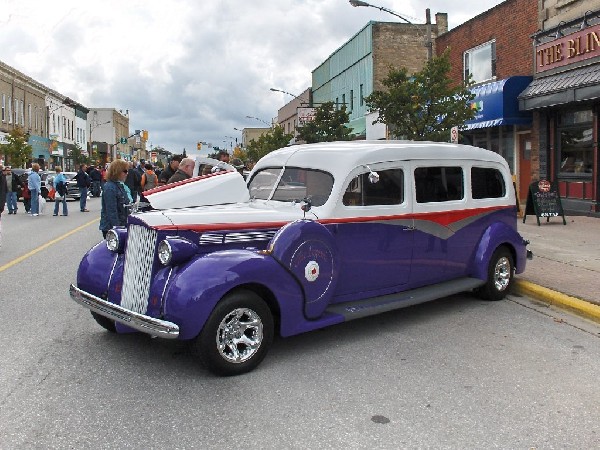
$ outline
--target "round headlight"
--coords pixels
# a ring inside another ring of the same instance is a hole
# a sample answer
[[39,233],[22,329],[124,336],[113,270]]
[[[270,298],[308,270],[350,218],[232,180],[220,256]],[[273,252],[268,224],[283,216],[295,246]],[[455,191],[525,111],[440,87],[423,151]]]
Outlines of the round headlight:
[[112,229],[107,232],[106,237],[106,244],[108,249],[113,252],[117,252],[119,248],[119,238],[118,233],[113,230]]
[[168,241],[167,240],[163,240],[163,241],[159,243],[158,250],[158,256],[159,260],[162,264],[166,266],[167,265],[171,262],[172,256],[172,250],[170,245]]

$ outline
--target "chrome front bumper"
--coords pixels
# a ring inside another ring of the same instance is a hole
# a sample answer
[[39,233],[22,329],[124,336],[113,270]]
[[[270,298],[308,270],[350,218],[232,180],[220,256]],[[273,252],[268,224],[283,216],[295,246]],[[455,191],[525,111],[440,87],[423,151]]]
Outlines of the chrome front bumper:
[[179,337],[179,327],[174,323],[154,318],[128,310],[110,302],[82,290],[71,284],[69,292],[72,299],[78,303],[94,312],[141,332],[155,336],[168,339],[175,339]]

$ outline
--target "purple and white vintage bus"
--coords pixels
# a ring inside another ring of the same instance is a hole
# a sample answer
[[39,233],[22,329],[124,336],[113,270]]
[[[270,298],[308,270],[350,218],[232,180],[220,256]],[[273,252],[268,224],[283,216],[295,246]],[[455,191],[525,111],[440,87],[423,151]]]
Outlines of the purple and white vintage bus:
[[164,338],[190,340],[209,369],[217,374],[234,375],[250,371],[264,359],[275,334],[289,336],[471,290],[487,300],[501,300],[510,289],[514,274],[524,271],[528,253],[526,243],[517,231],[517,207],[511,176],[506,161],[496,153],[469,146],[442,143],[397,141],[354,141],[290,146],[268,154],[257,163],[245,182],[237,172],[219,172],[168,189],[179,208],[165,209],[169,204],[164,196],[149,211],[130,214],[127,227],[112,229],[105,240],[88,251],[79,265],[76,284],[69,288],[72,299],[90,309],[95,320],[109,331],[123,333],[137,331]]

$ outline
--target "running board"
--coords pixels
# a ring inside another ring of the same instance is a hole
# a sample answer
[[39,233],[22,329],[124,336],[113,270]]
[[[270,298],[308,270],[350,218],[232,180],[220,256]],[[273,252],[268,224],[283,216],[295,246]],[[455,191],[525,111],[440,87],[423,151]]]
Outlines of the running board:
[[440,283],[398,293],[392,294],[356,301],[339,304],[333,304],[326,309],[326,313],[338,314],[343,316],[346,321],[357,319],[390,311],[438,299],[462,292],[469,291],[485,284],[485,281],[477,278],[462,278],[454,280]]

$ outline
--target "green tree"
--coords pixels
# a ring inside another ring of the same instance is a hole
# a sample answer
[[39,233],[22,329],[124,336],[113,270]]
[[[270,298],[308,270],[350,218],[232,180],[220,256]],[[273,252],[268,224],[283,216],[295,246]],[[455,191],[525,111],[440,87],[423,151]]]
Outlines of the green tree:
[[450,131],[453,126],[460,126],[474,117],[475,111],[471,109],[469,103],[474,97],[468,88],[469,84],[453,85],[448,76],[451,67],[448,50],[442,56],[431,58],[420,72],[409,75],[406,68],[391,68],[387,76],[382,82],[387,89],[383,91],[375,91],[364,100],[371,112],[378,111],[379,117],[375,122],[384,123],[392,129],[395,137],[421,141],[426,140],[442,142],[450,140]]
[[0,154],[4,154],[5,158],[5,164],[14,166],[15,167],[24,167],[27,162],[32,159],[32,147],[28,143],[28,137],[21,127],[17,127],[10,131],[6,138],[8,142],[5,144],[0,144]]
[[264,156],[269,153],[280,148],[287,146],[293,137],[293,134],[284,132],[284,128],[280,125],[276,125],[267,132],[259,137],[258,140],[253,139],[248,143],[246,151],[247,157],[253,161],[257,161]]
[[80,145],[76,144],[74,148],[72,148],[70,152],[70,156],[72,159],[74,163],[75,167],[77,167],[81,164],[89,164],[90,162],[90,158],[85,154],[84,154],[82,149]]
[[298,139],[310,143],[323,142],[344,141],[353,140],[352,128],[348,128],[345,124],[349,122],[349,115],[346,111],[346,107],[344,104],[340,109],[336,109],[333,102],[327,102],[316,108],[314,119],[303,126],[298,128]]

